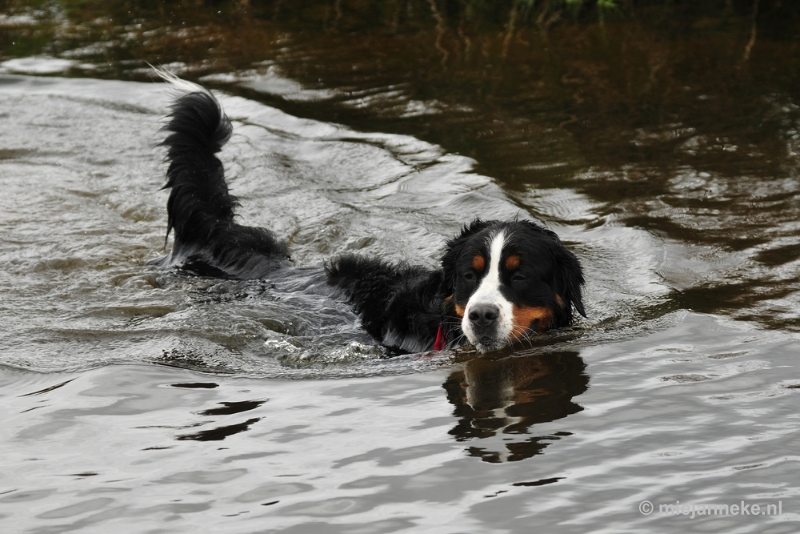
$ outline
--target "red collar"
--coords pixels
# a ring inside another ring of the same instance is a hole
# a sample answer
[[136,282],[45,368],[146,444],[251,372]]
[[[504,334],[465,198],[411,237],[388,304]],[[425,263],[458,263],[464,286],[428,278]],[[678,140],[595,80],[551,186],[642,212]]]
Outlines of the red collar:
[[444,350],[446,346],[447,341],[443,323],[440,323],[437,332],[433,348],[433,350],[438,351]]

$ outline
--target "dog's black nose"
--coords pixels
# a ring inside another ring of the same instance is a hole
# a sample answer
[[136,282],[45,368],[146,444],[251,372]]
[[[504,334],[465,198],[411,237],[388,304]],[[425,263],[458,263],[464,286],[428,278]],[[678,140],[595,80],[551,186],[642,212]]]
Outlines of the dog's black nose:
[[497,306],[490,304],[481,304],[473,307],[468,316],[469,319],[472,324],[481,327],[486,327],[492,325],[497,321],[499,314],[499,309]]

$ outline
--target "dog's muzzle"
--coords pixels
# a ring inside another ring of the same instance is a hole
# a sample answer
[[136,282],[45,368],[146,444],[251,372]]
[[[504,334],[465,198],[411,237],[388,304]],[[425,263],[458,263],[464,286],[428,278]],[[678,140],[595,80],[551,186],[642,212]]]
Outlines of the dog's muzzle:
[[469,339],[472,343],[486,350],[497,348],[502,345],[498,332],[500,310],[496,305],[490,304],[481,304],[473,307],[468,314],[468,318],[474,339]]

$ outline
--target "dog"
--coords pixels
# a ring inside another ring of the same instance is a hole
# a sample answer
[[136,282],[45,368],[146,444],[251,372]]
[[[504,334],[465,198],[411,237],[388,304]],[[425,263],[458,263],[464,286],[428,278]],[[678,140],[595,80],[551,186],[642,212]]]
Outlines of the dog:
[[579,260],[564,247],[555,233],[531,221],[484,221],[476,219],[456,237],[448,242],[439,269],[432,270],[413,266],[396,265],[377,259],[348,255],[333,260],[327,267],[328,283],[343,289],[369,334],[387,347],[409,352],[450,349],[466,344],[474,345],[479,352],[489,352],[528,339],[547,330],[572,325],[574,317],[573,310],[585,316],[582,298],[583,275]]
[[[483,353],[524,341],[547,330],[572,325],[575,311],[585,317],[582,295],[584,280],[579,259],[565,248],[554,232],[528,220],[504,221],[475,219],[447,244],[439,269],[389,263],[381,259],[347,255],[332,259],[324,267],[328,285],[342,293],[354,309],[367,333],[393,353],[407,353],[451,349],[469,344]],[[221,162],[216,156],[232,134],[232,126],[213,94],[192,84],[192,91],[178,98],[172,106],[163,143],[169,164],[165,189],[169,189],[167,237],[174,230],[174,243],[170,255],[152,262],[162,267],[176,267],[197,275],[236,279],[260,279],[291,266],[287,245],[268,229],[240,225],[234,221],[237,199],[229,192]]]

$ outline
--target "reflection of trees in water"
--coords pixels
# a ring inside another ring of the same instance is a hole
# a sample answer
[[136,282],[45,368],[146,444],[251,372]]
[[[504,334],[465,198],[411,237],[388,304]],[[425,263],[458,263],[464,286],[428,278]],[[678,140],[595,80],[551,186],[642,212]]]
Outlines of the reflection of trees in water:
[[542,452],[550,442],[571,434],[567,432],[557,432],[550,435],[530,436],[530,427],[536,424],[554,421],[583,410],[571,399],[587,390],[589,378],[585,373],[585,364],[577,352],[557,352],[557,353],[499,359],[476,358],[465,363],[463,370],[453,372],[443,384],[449,400],[455,407],[454,413],[460,420],[450,432],[459,441],[469,441],[474,444],[466,449],[469,454],[493,463],[526,459]]

